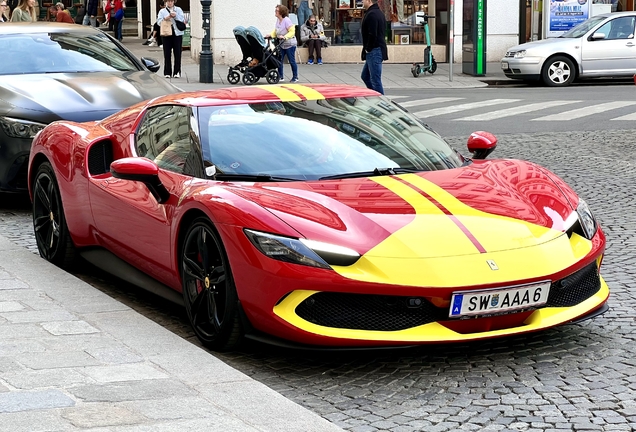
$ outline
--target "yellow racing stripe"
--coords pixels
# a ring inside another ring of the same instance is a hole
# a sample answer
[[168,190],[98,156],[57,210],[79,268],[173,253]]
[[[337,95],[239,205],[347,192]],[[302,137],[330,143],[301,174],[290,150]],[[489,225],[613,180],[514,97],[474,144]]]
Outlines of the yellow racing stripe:
[[286,88],[280,86],[268,85],[257,86],[264,90],[266,90],[272,93],[279,98],[281,102],[294,102],[302,100],[300,96],[296,93]]
[[324,100],[325,98],[321,93],[314,89],[303,85],[297,84],[285,84],[284,87],[291,89],[300,94],[307,100]]

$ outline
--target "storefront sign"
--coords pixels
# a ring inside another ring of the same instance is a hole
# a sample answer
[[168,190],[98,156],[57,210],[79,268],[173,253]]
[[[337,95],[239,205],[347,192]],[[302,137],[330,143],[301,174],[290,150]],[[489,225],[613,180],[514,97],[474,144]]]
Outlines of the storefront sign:
[[592,0],[544,0],[544,5],[550,9],[544,12],[547,19],[546,33],[546,37],[557,37],[568,31],[575,26],[589,18],[589,4]]

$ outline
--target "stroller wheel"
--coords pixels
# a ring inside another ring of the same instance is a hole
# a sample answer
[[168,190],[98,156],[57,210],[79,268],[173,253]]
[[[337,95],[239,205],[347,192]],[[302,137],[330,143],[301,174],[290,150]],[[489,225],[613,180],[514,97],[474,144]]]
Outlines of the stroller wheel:
[[245,85],[250,85],[254,84],[257,80],[256,77],[253,72],[249,71],[247,71],[243,76],[242,80]]
[[434,58],[433,58],[431,66],[428,72],[431,74],[434,74],[436,72],[437,68],[437,63]]
[[237,84],[240,80],[240,75],[237,71],[233,70],[229,72],[228,71],[227,79],[230,84]]
[[267,72],[266,79],[269,84],[277,84],[279,81],[279,75],[277,70],[273,69]]
[[420,71],[420,69],[419,64],[415,64],[411,69],[412,74],[415,78],[419,77]]

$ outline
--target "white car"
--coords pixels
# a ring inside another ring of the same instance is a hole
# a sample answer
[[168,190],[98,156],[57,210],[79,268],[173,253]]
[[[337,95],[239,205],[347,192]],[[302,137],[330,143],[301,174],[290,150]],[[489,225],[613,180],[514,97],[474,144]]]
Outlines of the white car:
[[526,80],[542,80],[547,86],[567,86],[577,79],[604,77],[632,77],[636,72],[636,44],[634,40],[634,31],[636,20],[636,11],[597,15],[578,25],[559,37],[526,43],[510,48],[501,62],[502,70],[508,78]]

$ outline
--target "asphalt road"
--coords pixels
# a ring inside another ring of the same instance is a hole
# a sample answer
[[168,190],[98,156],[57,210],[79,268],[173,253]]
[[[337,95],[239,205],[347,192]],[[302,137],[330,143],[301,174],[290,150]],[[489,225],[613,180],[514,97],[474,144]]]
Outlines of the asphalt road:
[[[580,324],[565,326],[526,336],[460,345],[435,345],[405,350],[343,353],[296,352],[257,344],[246,345],[240,351],[213,355],[291,399],[350,431],[391,431],[395,432],[475,430],[485,431],[636,430],[636,349],[635,246],[636,216],[635,183],[636,129],[499,134],[499,145],[492,157],[514,157],[535,161],[553,170],[571,184],[590,205],[608,236],[608,250],[601,270],[611,289],[610,310],[604,315]],[[149,294],[85,267],[77,275],[181,336],[197,343],[187,323],[183,310]],[[0,196],[0,233],[35,252],[29,208],[23,200]],[[445,135],[454,148],[464,149],[465,135]]]

